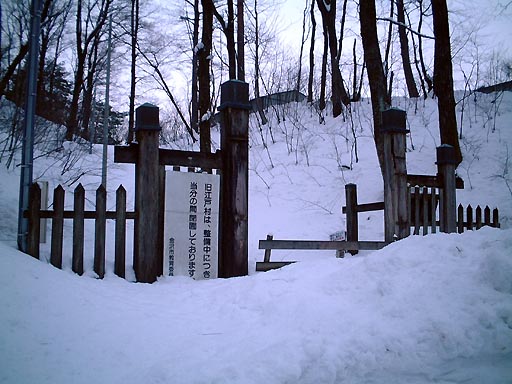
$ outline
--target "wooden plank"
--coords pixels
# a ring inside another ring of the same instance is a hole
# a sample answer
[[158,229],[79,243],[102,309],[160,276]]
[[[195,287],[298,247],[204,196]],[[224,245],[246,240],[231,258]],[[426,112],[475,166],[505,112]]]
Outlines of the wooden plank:
[[[271,253],[271,249],[266,249],[264,255],[264,262],[270,262]],[[271,234],[267,235],[267,241],[269,241],[273,240],[273,235],[269,235]]]
[[85,195],[85,191],[82,185],[79,183],[74,192],[74,206],[73,229],[73,245],[72,268],[73,272],[82,275],[84,271],[83,266],[84,238],[84,217]]
[[59,185],[54,189],[53,206],[52,226],[51,243],[51,251],[50,260],[51,264],[57,268],[62,269],[62,258],[63,236],[63,230],[64,216],[63,218],[65,192],[61,185]]
[[[346,184],[345,187],[346,202],[347,206],[346,221],[347,241],[358,241],[358,231],[357,194],[357,186],[354,184]],[[353,255],[357,254],[357,249],[353,249],[349,251]]]
[[290,265],[291,264],[296,262],[294,261],[280,261],[278,262],[256,262],[256,271],[263,272],[271,270],[278,269],[284,266]]
[[[158,150],[159,154],[159,165],[166,165],[203,168],[212,169],[222,168],[222,162],[221,151],[218,150],[214,153],[207,153],[191,151],[186,151],[166,149],[161,148]],[[114,161],[117,163],[136,163],[137,155],[139,148],[139,144],[133,143],[128,146],[115,146],[114,151]]]
[[500,228],[499,217],[499,213],[498,208],[496,208],[493,210],[492,221],[493,225],[492,226],[496,228]]
[[96,192],[96,208],[95,231],[94,260],[94,270],[100,279],[104,278],[105,272],[105,247],[106,225],[106,202],[107,194],[104,185],[100,185]]
[[472,230],[473,228],[473,210],[471,205],[468,205],[467,209],[466,210],[467,224],[466,226],[468,230]]
[[459,234],[464,232],[464,215],[463,211],[464,211],[462,204],[459,204],[457,214],[457,231]]
[[28,208],[29,218],[28,223],[27,246],[27,253],[37,259],[39,259],[40,228],[40,216],[39,214],[41,202],[41,189],[37,183],[33,183],[30,187],[29,192],[29,204]]
[[[384,210],[384,202],[375,202],[373,203],[356,204],[356,212],[366,212]],[[346,206],[342,206],[342,214],[346,214],[347,210]]]
[[476,209],[476,228],[477,230],[481,228],[482,226],[482,210],[480,206],[478,205]]
[[431,217],[430,215],[431,221],[431,233],[435,234],[437,230],[436,217],[436,211],[437,201],[436,196],[437,196],[435,187],[431,187],[430,190],[430,200],[431,206],[430,204],[431,213]]
[[389,244],[388,242],[372,241],[345,241],[301,240],[259,240],[259,249],[290,250],[379,250]]
[[126,246],[126,189],[121,185],[116,192],[116,214],[115,237],[115,260],[114,273],[121,278],[125,278],[125,268]]
[[[55,211],[49,210],[40,210],[40,218],[43,219],[54,218],[55,214]],[[62,219],[74,219],[74,210],[66,210],[62,212]],[[83,211],[84,219],[96,219],[96,211]],[[106,219],[110,220],[114,220],[117,218],[116,211],[106,211],[105,213]],[[126,212],[126,220],[132,220],[136,219],[137,215],[135,211]],[[24,212],[24,217],[28,217],[28,213]]]
[[428,235],[429,220],[428,216],[429,212],[428,197],[429,197],[428,192],[428,188],[424,186],[422,193],[422,198],[423,214],[422,221],[423,233],[422,231],[423,236]]
[[414,224],[414,235],[419,235],[420,221],[420,189],[417,185],[414,189],[414,200],[413,198],[414,204],[414,210],[415,214],[414,219],[415,217]]
[[[407,174],[407,182],[411,187],[418,186],[422,186],[438,188],[442,188],[443,186],[442,180],[437,176],[427,175]],[[456,179],[456,189],[464,189],[464,181],[461,177],[457,176]]]
[[484,225],[489,226],[491,225],[491,212],[489,206],[486,206],[484,210]]

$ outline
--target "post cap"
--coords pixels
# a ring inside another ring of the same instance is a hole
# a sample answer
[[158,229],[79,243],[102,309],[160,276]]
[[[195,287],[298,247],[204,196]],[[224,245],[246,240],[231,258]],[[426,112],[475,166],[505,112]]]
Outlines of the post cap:
[[406,112],[398,108],[393,107],[381,112],[382,119],[382,123],[381,132],[386,133],[386,132],[395,133],[401,133],[405,134],[409,132],[406,128]]
[[436,163],[437,165],[450,164],[457,164],[457,162],[455,156],[455,150],[453,146],[446,144],[444,144],[436,148],[436,156],[437,160]]
[[136,114],[135,129],[136,131],[145,130],[155,130],[160,131],[161,129],[159,122],[159,107],[149,103],[145,103],[136,108]]
[[229,107],[230,108],[243,109],[250,110],[252,105],[249,102],[249,84],[238,80],[229,80],[221,85],[221,103],[218,109],[222,110]]

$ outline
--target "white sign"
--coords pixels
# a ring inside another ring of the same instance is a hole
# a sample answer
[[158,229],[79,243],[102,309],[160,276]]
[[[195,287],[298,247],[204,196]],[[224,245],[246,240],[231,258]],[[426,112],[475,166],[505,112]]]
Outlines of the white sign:
[[164,238],[164,274],[171,276],[188,276],[197,280],[216,278],[218,274],[218,231],[220,176],[203,173],[189,173],[173,171],[166,171],[166,180]]

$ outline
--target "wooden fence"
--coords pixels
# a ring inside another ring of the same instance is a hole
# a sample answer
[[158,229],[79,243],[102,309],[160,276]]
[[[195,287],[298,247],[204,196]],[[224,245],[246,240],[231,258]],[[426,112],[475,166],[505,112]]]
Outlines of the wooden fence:
[[40,227],[41,219],[51,219],[52,223],[50,259],[50,263],[57,268],[62,269],[62,263],[64,224],[64,219],[72,219],[73,225],[72,270],[81,276],[84,271],[84,255],[85,219],[95,220],[94,263],[94,270],[101,279],[105,274],[105,254],[106,220],[111,219],[115,220],[115,240],[114,273],[124,279],[125,276],[126,238],[126,220],[135,219],[136,213],[126,211],[126,190],[121,184],[116,192],[116,211],[106,211],[106,201],[107,193],[102,184],[96,191],[96,202],[94,211],[85,211],[85,191],[81,183],[74,189],[74,201],[73,210],[64,210],[65,190],[59,185],[54,189],[53,202],[53,210],[41,210],[41,190],[38,184],[34,183],[31,187],[30,193],[31,199],[27,215],[29,220],[28,249],[29,254],[39,259]]

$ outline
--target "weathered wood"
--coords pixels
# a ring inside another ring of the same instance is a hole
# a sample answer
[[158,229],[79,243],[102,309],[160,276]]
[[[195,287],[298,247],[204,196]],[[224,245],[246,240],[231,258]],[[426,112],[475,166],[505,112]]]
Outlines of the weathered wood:
[[286,249],[291,250],[378,250],[390,244],[386,242],[374,241],[347,241],[299,240],[259,240],[259,249],[267,249],[282,250]]
[[158,244],[159,232],[159,210],[160,206],[159,201],[160,194],[159,177],[159,153],[158,149],[159,141],[159,131],[155,130],[137,130],[136,134],[139,145],[138,155],[136,165],[136,186],[135,209],[137,216],[135,220],[135,227],[134,268],[137,281],[149,283],[156,281],[159,271],[161,267],[158,263],[160,259],[158,252],[159,248]]
[[489,226],[491,225],[491,214],[489,206],[486,206],[484,210],[484,225]]
[[30,187],[29,192],[29,200],[28,211],[29,217],[28,222],[27,245],[27,253],[37,259],[39,259],[40,228],[40,217],[39,213],[41,204],[41,189],[37,183],[33,183]]
[[[269,262],[270,262],[271,253],[271,249],[269,248],[270,249],[266,249],[264,255],[264,262],[268,263]],[[271,234],[267,235],[267,241],[269,241],[273,240],[273,235],[269,235]]]
[[256,271],[261,272],[265,272],[271,270],[278,269],[291,264],[295,263],[295,261],[278,261],[274,262],[256,262]]
[[409,191],[407,185],[406,149],[406,134],[405,125],[402,130],[393,133],[393,148],[394,174],[394,178],[395,214],[395,233],[398,237],[398,239],[402,239],[410,235],[410,228],[408,220],[407,199]]
[[423,231],[423,235],[428,235],[429,219],[428,198],[429,198],[428,189],[427,187],[424,187],[422,193],[422,198],[423,214],[422,221]]
[[473,228],[473,210],[471,205],[468,205],[467,209],[466,210],[467,225],[466,226],[468,230],[472,230]]
[[82,275],[84,271],[83,267],[84,239],[84,217],[85,195],[85,191],[82,185],[80,184],[75,188],[74,195],[74,206],[73,229],[73,245],[72,268],[73,272]]
[[440,220],[442,224],[441,231],[448,233],[456,232],[457,228],[456,227],[456,179],[455,174],[456,164],[455,151],[453,147],[446,144],[444,144],[437,148],[437,163],[439,176],[443,182],[443,187],[440,193],[443,197],[443,202],[442,209],[440,212]]
[[457,225],[458,233],[463,233],[464,231],[464,209],[462,205],[463,204],[459,204],[457,211]]
[[[429,175],[425,175],[407,174],[407,181],[410,187],[418,186],[422,187],[423,186],[437,188],[442,188],[443,184],[442,179],[437,176]],[[457,176],[456,179],[456,189],[464,189],[464,181],[461,177]]]
[[499,215],[498,208],[495,208],[493,211],[493,217],[492,219],[493,227],[498,228],[500,227],[499,220]]
[[419,235],[420,225],[420,197],[419,199],[420,193],[420,188],[415,186],[414,191],[414,203],[415,201],[414,208],[414,213],[415,211],[414,219],[415,217],[414,224],[414,235]]
[[[50,210],[40,210],[40,219],[47,218],[53,219],[55,215],[54,211]],[[96,219],[96,211],[83,211],[84,219]],[[73,219],[74,215],[74,210],[64,210],[62,214],[63,219]],[[108,211],[104,214],[106,214],[106,220],[115,220],[117,216],[116,215],[116,211]],[[126,219],[131,220],[136,219],[137,215],[135,211],[126,212]],[[27,216],[28,218],[28,213]]]
[[62,269],[62,252],[63,242],[64,204],[65,192],[61,185],[59,185],[54,189],[53,204],[52,231],[51,236],[51,248],[50,263],[57,268]]
[[[357,204],[355,208],[355,211],[359,213],[362,212],[366,212],[384,210],[384,202],[374,202],[376,203],[371,203]],[[343,205],[342,209],[342,213],[345,214],[347,213],[347,207]]]
[[384,184],[384,236],[386,242],[391,242],[394,240],[395,230],[395,208],[394,177],[392,143],[391,135],[387,134],[383,134],[384,170],[383,174]]
[[105,274],[105,247],[106,225],[106,202],[107,194],[104,186],[100,185],[96,192],[96,207],[95,230],[94,260],[94,271],[101,280]]
[[[203,168],[210,169],[222,168],[222,158],[221,151],[218,150],[214,153],[205,153],[199,152],[164,149],[158,149],[159,155],[159,165],[166,165]],[[114,161],[118,163],[135,163],[137,160],[137,154],[139,150],[139,144],[133,143],[128,146],[116,146],[114,149]]]
[[[357,190],[357,186],[354,184],[345,184],[346,208],[347,206],[346,215],[346,221],[347,241],[358,241],[358,215]],[[358,253],[357,249],[347,250],[353,255]]]
[[115,247],[115,258],[114,273],[121,278],[125,278],[125,268],[126,246],[126,189],[121,185],[116,192],[116,202]]
[[[41,192],[41,204],[40,209],[43,210],[48,210],[48,181],[39,181],[38,184],[40,184]],[[40,242],[41,244],[46,243],[47,227],[47,220],[45,219],[41,219],[40,222]]]
[[248,84],[237,80],[231,80],[221,85],[221,132],[222,166],[220,202],[220,226],[221,230],[219,238],[219,277],[227,277],[244,276],[248,274],[248,131],[249,118]]
[[476,211],[476,228],[477,230],[481,228],[482,226],[482,210],[480,206],[477,206]]
[[431,225],[431,233],[436,233],[437,229],[436,216],[437,201],[436,196],[437,196],[435,187],[431,187],[430,190],[430,207],[431,211],[430,215]]
[[158,254],[157,252],[158,262],[157,260],[158,269],[157,273],[159,277],[164,274],[163,267],[164,245],[164,236],[165,214],[165,187],[166,183],[165,178],[165,166],[160,165],[159,170],[159,208],[159,227],[160,229],[158,235]]

